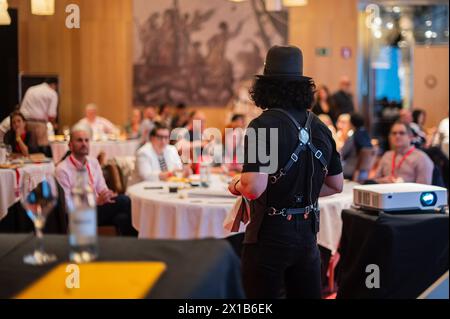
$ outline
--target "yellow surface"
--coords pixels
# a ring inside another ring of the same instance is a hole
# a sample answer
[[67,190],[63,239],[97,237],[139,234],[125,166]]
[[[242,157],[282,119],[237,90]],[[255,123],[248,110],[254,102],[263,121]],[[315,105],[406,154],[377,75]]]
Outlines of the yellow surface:
[[42,278],[30,286],[17,296],[16,299],[140,299],[146,296],[162,274],[166,270],[166,265],[161,262],[145,262],[119,263],[106,262],[102,263],[94,263],[78,265],[79,269],[79,288],[67,288],[66,281],[69,281],[69,286],[73,287],[74,279],[76,274],[69,264],[61,264]]
[[175,177],[171,177],[167,180],[170,182],[172,182],[176,183],[174,182],[185,183],[189,183],[190,181],[190,179],[188,178],[181,178]]

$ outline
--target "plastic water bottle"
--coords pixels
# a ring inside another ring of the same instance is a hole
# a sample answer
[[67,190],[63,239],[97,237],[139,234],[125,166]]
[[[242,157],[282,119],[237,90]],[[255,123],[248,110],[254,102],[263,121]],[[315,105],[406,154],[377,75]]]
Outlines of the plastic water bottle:
[[84,263],[94,261],[98,256],[97,220],[97,209],[94,191],[89,183],[88,174],[86,168],[78,171],[76,184],[71,193],[71,199],[68,204],[69,212],[69,227],[70,261],[77,263]]
[[210,185],[210,167],[209,163],[202,161],[200,164],[200,179],[201,187],[203,187],[208,188]]

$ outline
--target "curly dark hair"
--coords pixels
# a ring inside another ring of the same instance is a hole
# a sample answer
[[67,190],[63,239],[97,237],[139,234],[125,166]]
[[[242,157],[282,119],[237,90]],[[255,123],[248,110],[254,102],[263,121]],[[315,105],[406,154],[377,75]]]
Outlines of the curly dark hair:
[[257,106],[264,110],[272,108],[291,109],[296,109],[305,110],[311,107],[313,102],[316,86],[313,80],[289,80],[279,79],[257,78],[250,90],[250,96]]

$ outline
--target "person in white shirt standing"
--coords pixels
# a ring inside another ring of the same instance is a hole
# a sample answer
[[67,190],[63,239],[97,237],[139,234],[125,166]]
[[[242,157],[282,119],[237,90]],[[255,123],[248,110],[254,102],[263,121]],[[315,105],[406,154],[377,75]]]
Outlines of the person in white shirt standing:
[[157,123],[154,129],[150,133],[150,141],[143,145],[137,152],[137,172],[141,180],[150,181],[167,181],[170,177],[174,176],[176,171],[181,172],[185,178],[191,174],[190,169],[186,165],[185,168],[175,147],[169,144],[170,138],[170,131],[166,125]]
[[58,83],[56,79],[46,79],[44,82],[38,85],[30,87],[25,94],[21,105],[20,112],[26,117],[28,130],[34,134],[35,134],[39,146],[44,147],[49,145],[48,137],[47,122],[51,122],[54,128],[56,128],[56,122],[58,102],[58,95],[57,93]]
[[105,118],[97,115],[98,111],[97,104],[91,103],[86,106],[85,113],[86,117],[79,121],[77,124],[78,125],[86,126],[90,128],[94,140],[100,139],[104,136],[110,134],[118,135],[119,132],[115,125]]

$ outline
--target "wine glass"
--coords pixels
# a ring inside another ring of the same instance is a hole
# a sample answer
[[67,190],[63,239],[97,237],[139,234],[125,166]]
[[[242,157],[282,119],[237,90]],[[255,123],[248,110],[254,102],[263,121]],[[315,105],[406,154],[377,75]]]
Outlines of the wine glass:
[[22,180],[21,193],[21,203],[26,211],[27,215],[33,222],[37,239],[36,243],[36,247],[33,253],[26,255],[23,259],[24,263],[31,265],[46,265],[55,262],[57,259],[55,255],[46,253],[44,249],[43,240],[43,231],[46,221],[48,215],[56,205],[58,197],[58,192],[57,183],[54,176],[51,174],[43,173],[37,173],[33,174],[29,173],[25,173]]
[[5,145],[6,157],[6,163],[9,163],[11,161],[12,157],[12,146],[8,144]]
[[64,140],[67,141],[69,141],[70,137],[70,128],[68,126],[64,126],[63,129]]

